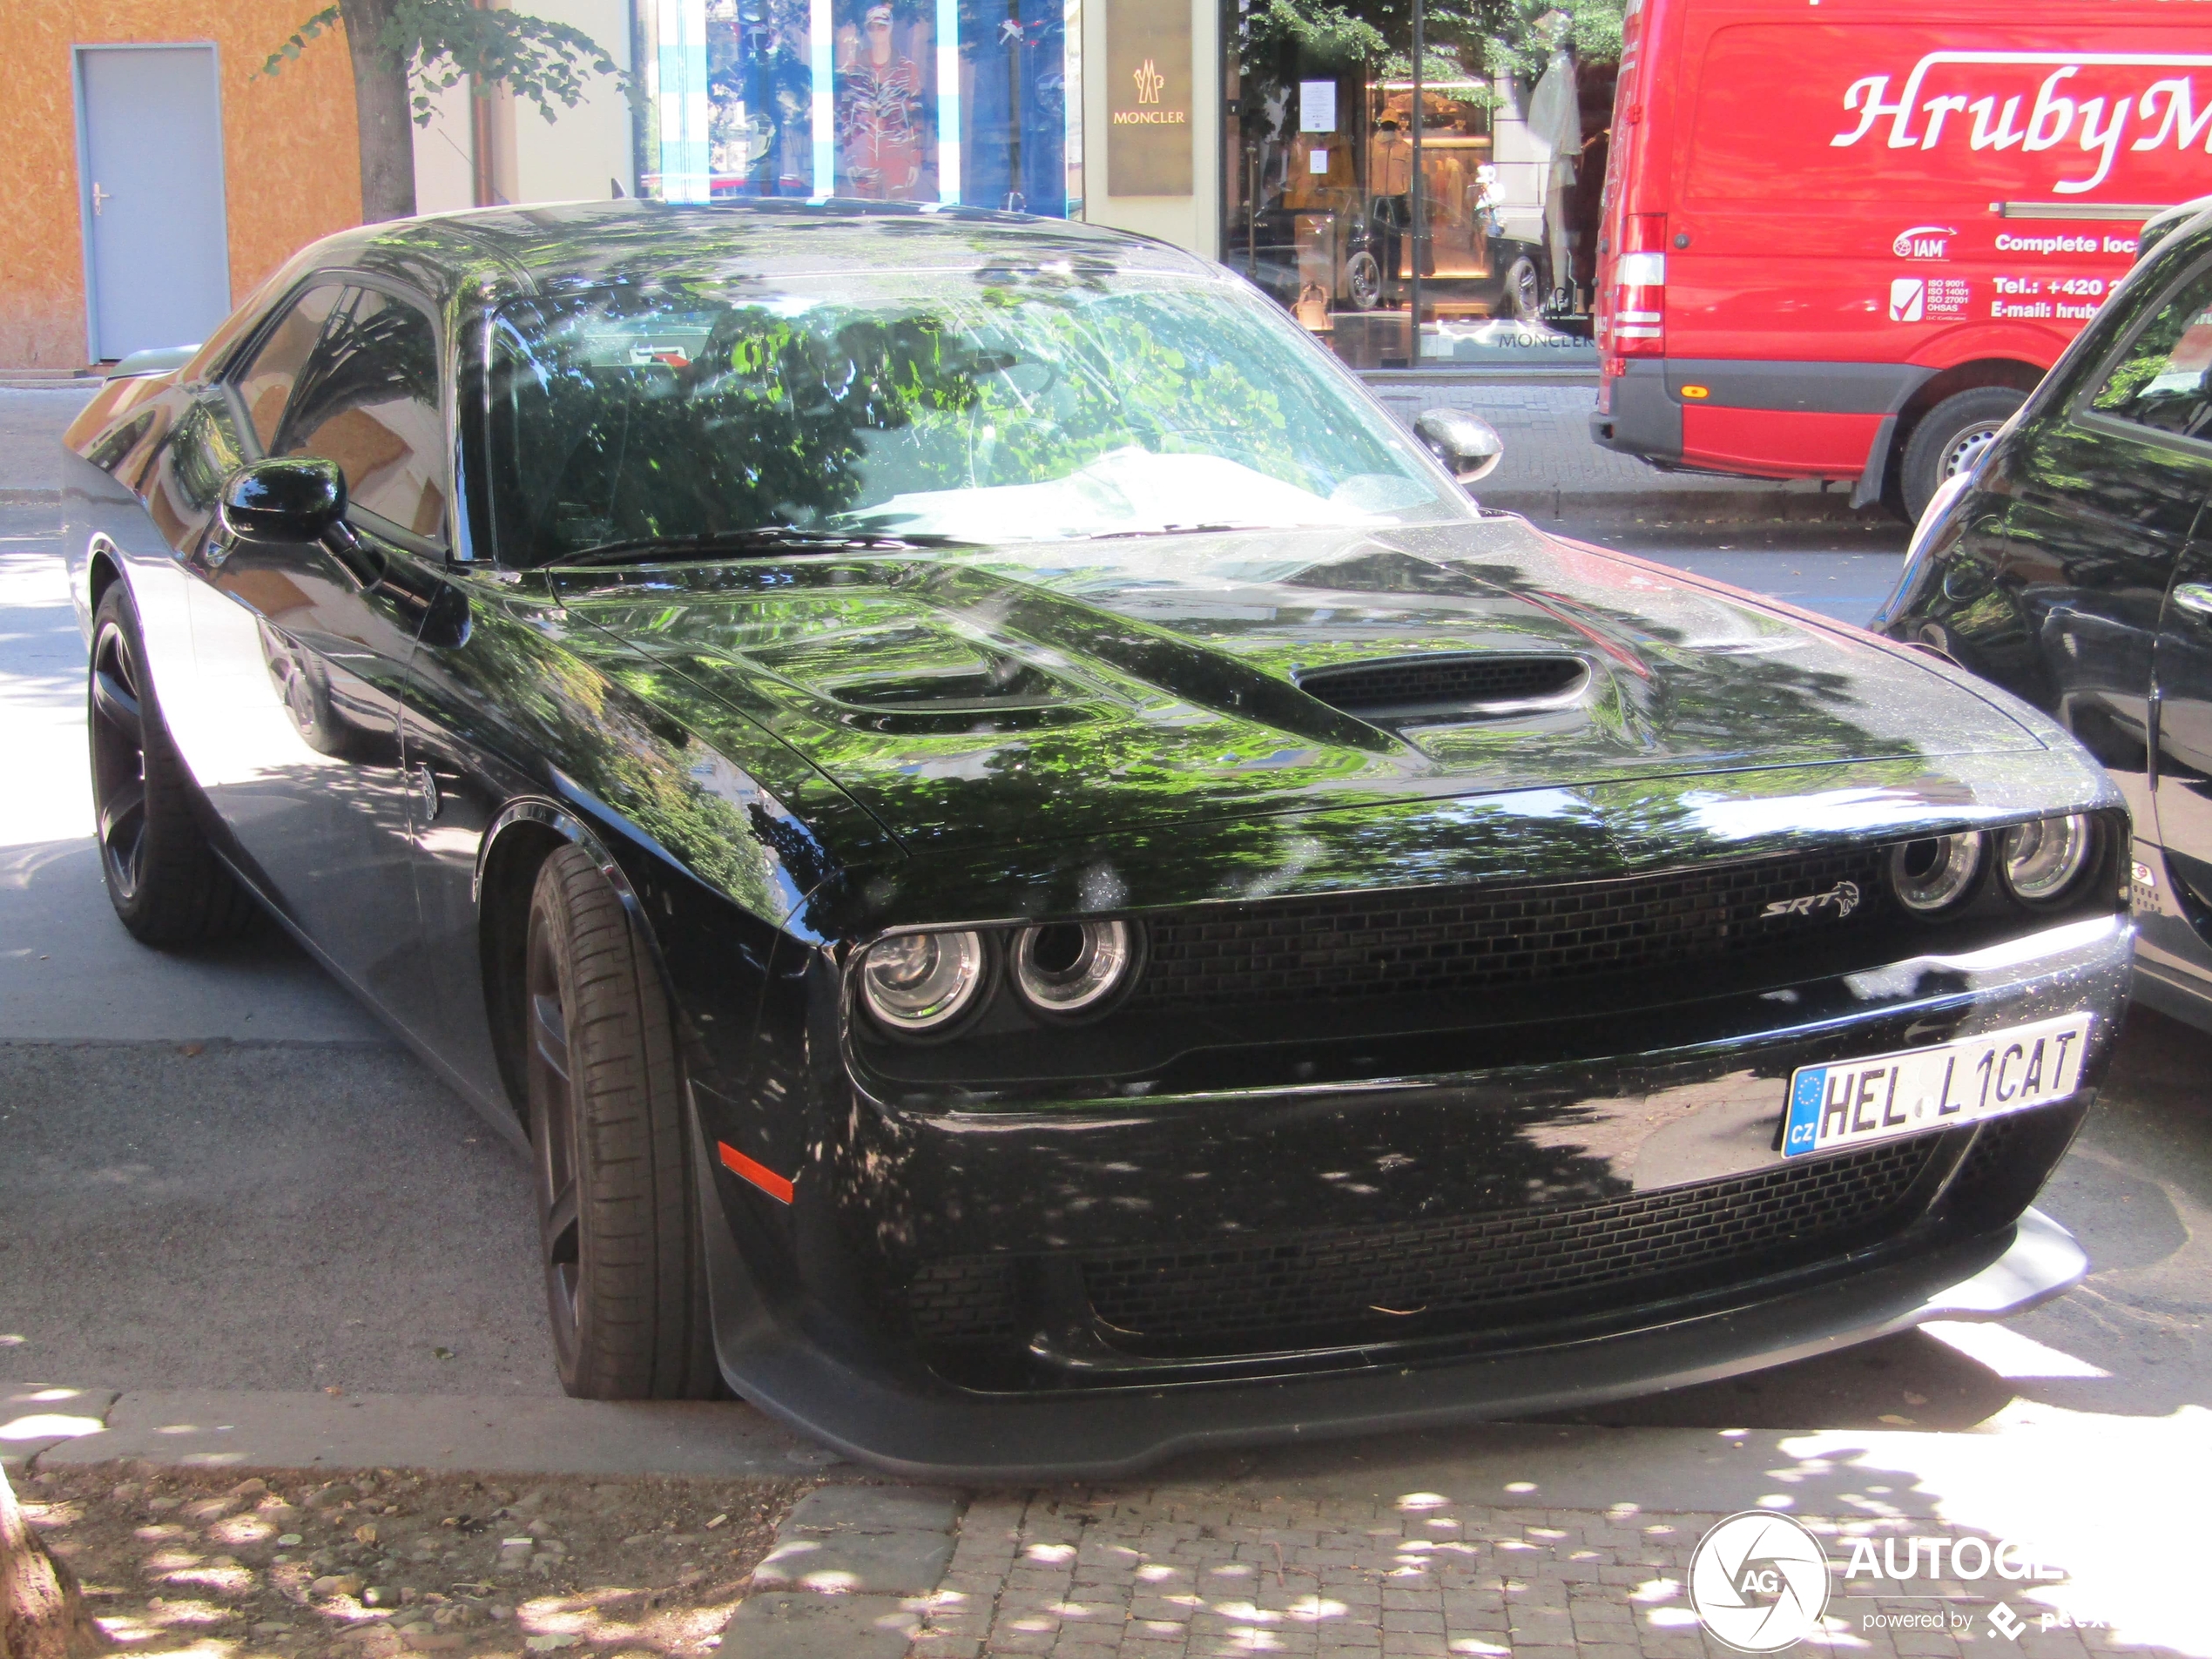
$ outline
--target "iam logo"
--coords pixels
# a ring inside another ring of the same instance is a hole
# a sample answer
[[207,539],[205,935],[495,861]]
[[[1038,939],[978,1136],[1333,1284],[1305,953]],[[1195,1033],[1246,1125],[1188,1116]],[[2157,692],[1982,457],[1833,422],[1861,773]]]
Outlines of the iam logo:
[[1134,73],[1139,105],[1159,105],[1164,78],[1157,70],[1153,60],[1148,57]]
[[1930,225],[1912,227],[1898,233],[1892,244],[1892,253],[1898,258],[1921,260],[1942,260],[1947,258],[1947,239],[1958,233],[1956,227]]

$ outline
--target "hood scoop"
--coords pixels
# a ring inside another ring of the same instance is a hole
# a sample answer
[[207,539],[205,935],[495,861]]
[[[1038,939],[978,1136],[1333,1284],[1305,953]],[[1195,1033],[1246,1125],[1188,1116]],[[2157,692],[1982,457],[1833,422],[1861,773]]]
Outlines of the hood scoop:
[[1581,697],[1589,685],[1590,665],[1580,657],[1560,653],[1514,656],[1493,652],[1433,653],[1371,660],[1296,671],[1292,678],[1301,691],[1342,712],[1382,725],[1437,725],[1480,720],[1571,704]]

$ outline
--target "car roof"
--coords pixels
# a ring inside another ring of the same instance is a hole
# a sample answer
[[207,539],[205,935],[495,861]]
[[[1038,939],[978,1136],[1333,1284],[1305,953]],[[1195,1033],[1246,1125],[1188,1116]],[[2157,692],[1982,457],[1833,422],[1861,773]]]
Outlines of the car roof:
[[985,270],[995,263],[1107,265],[1116,271],[1207,274],[1209,264],[1164,243],[1084,224],[970,208],[838,199],[683,205],[631,199],[487,209],[394,221],[342,234],[318,246],[316,265],[386,267],[448,294],[489,262],[503,267],[508,285],[525,291],[602,287],[676,278],[707,282],[818,273],[932,269]]

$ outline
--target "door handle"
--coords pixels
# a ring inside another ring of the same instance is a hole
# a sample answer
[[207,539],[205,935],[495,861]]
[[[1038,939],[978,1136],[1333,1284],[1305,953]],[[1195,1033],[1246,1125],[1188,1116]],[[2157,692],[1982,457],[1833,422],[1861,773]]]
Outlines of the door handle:
[[2212,583],[2185,583],[2177,585],[2172,591],[2173,602],[2177,608],[2202,619],[2212,620]]

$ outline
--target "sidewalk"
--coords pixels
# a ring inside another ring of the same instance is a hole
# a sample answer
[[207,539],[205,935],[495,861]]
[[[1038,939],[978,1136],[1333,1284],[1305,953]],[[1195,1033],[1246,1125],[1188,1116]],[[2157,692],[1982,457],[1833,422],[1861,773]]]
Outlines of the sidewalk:
[[[1015,1654],[1107,1659],[1272,1654],[1372,1659],[1720,1659],[1729,1650],[1702,1632],[1688,1594],[1691,1552],[1723,1516],[1760,1509],[1794,1515],[1819,1540],[1829,1563],[1825,1648],[1868,1659],[2083,1659],[2087,1653],[2212,1654],[2195,1566],[2202,1531],[2188,1519],[2212,1471],[2204,1412],[2132,1421],[2018,1403],[1977,1432],[1629,1429],[1515,1423],[1178,1461],[1157,1476],[1101,1486],[970,1492],[890,1484],[802,1445],[741,1406],[327,1399],[318,1396],[143,1396],[134,1411],[81,1393],[13,1390],[8,1413],[46,1407],[51,1440],[16,1478],[53,1536],[105,1532],[111,1577],[125,1520],[164,1492],[125,1589],[108,1591],[116,1629],[176,1623],[187,1595],[200,1635],[193,1659],[390,1659],[405,1647],[506,1656],[573,1645],[595,1656],[705,1653],[719,1641],[726,1659],[964,1659]],[[646,1527],[605,1516],[666,1514],[661,1556],[698,1595],[663,1641],[635,1616]],[[709,1514],[751,1509],[773,1540],[715,1539]],[[381,1429],[347,1445],[334,1429],[359,1409],[385,1417]],[[272,1511],[260,1532],[236,1521],[253,1501]]]

